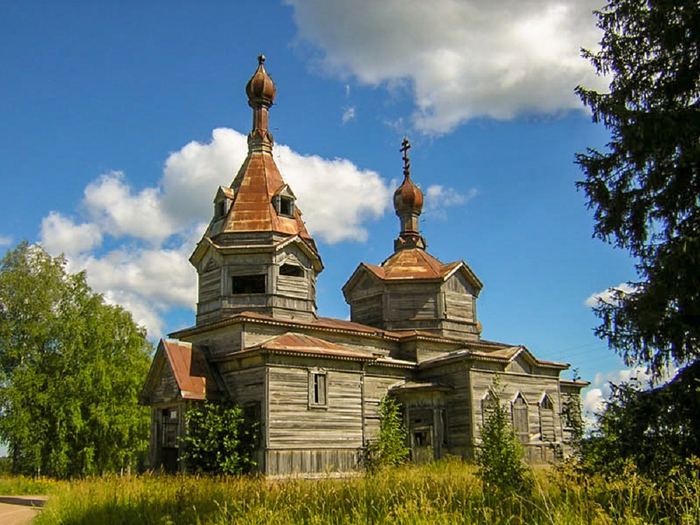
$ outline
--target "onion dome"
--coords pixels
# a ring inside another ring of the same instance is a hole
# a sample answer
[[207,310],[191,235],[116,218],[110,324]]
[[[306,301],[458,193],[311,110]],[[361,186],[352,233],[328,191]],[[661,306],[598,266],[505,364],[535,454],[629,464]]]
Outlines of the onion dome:
[[411,146],[407,138],[404,138],[401,150],[404,154],[403,158],[404,162],[404,171],[403,169],[404,178],[403,182],[397,189],[394,194],[394,205],[397,215],[401,216],[402,212],[412,212],[420,214],[422,210],[424,198],[422,191],[412,181],[410,177],[410,160],[408,157],[408,150]]
[[420,236],[418,226],[418,219],[422,211],[424,199],[423,192],[413,182],[410,177],[410,161],[408,155],[408,151],[411,147],[407,138],[404,138],[401,150],[403,152],[404,170],[403,168],[404,180],[394,193],[394,204],[396,215],[400,218],[401,226],[401,232],[399,237],[395,242],[395,250],[410,248],[425,248],[425,240]]
[[400,211],[413,211],[419,214],[422,212],[424,197],[422,192],[419,187],[412,182],[410,175],[405,173],[404,181],[397,189],[394,194],[394,205],[397,215],[400,215]]
[[265,56],[261,54],[258,58],[259,65],[256,71],[246,85],[246,93],[249,99],[249,103],[252,107],[258,104],[263,104],[269,107],[275,99],[276,91],[273,81],[264,68]]

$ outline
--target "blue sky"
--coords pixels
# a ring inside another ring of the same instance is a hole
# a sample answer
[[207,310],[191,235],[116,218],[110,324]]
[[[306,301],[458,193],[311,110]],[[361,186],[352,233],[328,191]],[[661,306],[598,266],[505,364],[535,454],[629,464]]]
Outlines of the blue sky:
[[186,261],[213,212],[212,201],[218,186],[230,184],[242,160],[251,119],[244,88],[261,52],[279,93],[270,114],[278,165],[297,195],[308,227],[319,245],[325,268],[319,279],[318,300],[321,315],[346,318],[350,313],[339,290],[361,261],[378,264],[391,254],[399,225],[389,200],[402,175],[400,144],[404,134],[411,139],[412,177],[428,196],[421,224],[430,252],[444,262],[464,259],[485,284],[477,305],[485,339],[525,345],[538,357],[571,363],[592,386],[583,398],[590,408],[605,394],[605,381],[627,377],[631,373],[592,331],[597,322],[588,305],[591,297],[635,278],[634,265],[626,254],[592,238],[594,220],[574,182],[584,177],[574,163],[574,153],[605,145],[609,133],[594,124],[572,91],[577,84],[604,89],[606,84],[580,56],[580,47],[595,47],[599,37],[591,11],[603,4],[596,0],[491,0],[391,0],[254,2],[184,1],[57,2],[30,0],[0,3],[0,181],[2,185],[0,249],[5,250],[23,239],[41,243],[53,254],[66,253],[72,270],[87,269],[89,283],[108,298],[129,308],[154,338],[194,323],[195,274]]

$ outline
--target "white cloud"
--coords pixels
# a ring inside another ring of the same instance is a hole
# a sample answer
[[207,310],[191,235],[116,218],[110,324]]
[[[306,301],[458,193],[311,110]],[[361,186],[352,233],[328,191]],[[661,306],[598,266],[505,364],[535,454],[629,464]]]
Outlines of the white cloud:
[[72,219],[65,217],[57,212],[53,211],[47,216],[42,219],[40,238],[41,243],[47,251],[54,254],[63,253],[68,256],[73,256],[90,251],[100,246],[102,239],[102,234],[99,227],[93,223],[75,224]]
[[226,186],[230,185],[247,154],[247,136],[232,129],[218,128],[212,131],[212,140],[207,143],[193,141],[171,154],[166,161],[162,182],[164,208],[173,221],[182,228],[194,221],[209,221],[213,208],[213,200],[218,186]]
[[604,303],[609,304],[614,304],[618,302],[620,297],[634,293],[636,291],[635,287],[627,283],[620,283],[618,286],[609,288],[600,292],[595,293],[591,295],[584,301],[584,305],[591,307],[596,307]]
[[9,246],[13,242],[11,237],[10,236],[6,236],[0,235],[0,246]]
[[425,210],[426,214],[432,217],[440,219],[447,219],[445,208],[452,206],[460,206],[465,204],[479,194],[477,188],[471,188],[465,195],[452,188],[446,188],[441,185],[430,185],[425,192]]
[[133,193],[122,172],[115,171],[103,175],[88,185],[85,190],[84,204],[88,212],[89,217],[99,226],[102,231],[114,237],[128,236],[148,241],[154,244],[158,244],[168,237],[177,232],[175,226],[163,209],[161,191],[158,187],[144,189],[137,193]]
[[342,116],[342,123],[345,124],[355,119],[356,115],[356,111],[355,107],[348,107],[344,112]]
[[593,67],[580,56],[580,47],[595,48],[601,36],[591,11],[605,5],[602,0],[495,0],[488,2],[476,0],[359,0],[352,2],[337,0],[286,0],[293,7],[300,40],[321,48],[324,53],[319,66],[341,77],[353,77],[363,84],[385,87],[390,90],[410,89],[416,109],[412,119],[416,128],[429,133],[445,133],[469,119],[484,116],[499,119],[510,119],[523,114],[538,113],[550,114],[583,107],[573,91],[578,84],[605,89],[606,82],[596,76]]
[[346,159],[327,160],[317,156],[302,156],[294,152],[287,146],[281,145],[275,147],[278,157],[276,161],[285,179],[294,190],[305,222],[312,235],[316,236],[331,244],[346,240],[367,241],[368,233],[363,224],[370,220],[379,218],[390,204],[391,190],[377,172],[362,170]]
[[618,385],[622,383],[630,383],[642,389],[649,389],[655,386],[666,383],[674,377],[678,371],[677,367],[673,367],[665,372],[661,378],[653,382],[649,371],[644,366],[637,366],[632,368],[622,369],[606,373],[597,373],[590,387],[583,392],[582,401],[582,409],[586,428],[589,432],[594,429],[597,420],[596,415],[604,409],[605,402],[609,400],[613,390],[611,384]]
[[[191,142],[167,158],[162,177],[158,184],[135,192],[124,173],[112,172],[102,175],[86,187],[84,199],[78,209],[85,213],[83,222],[52,211],[42,220],[41,242],[51,254],[67,254],[70,271],[87,270],[89,284],[109,300],[127,307],[138,323],[146,326],[151,337],[161,337],[164,326],[163,317],[173,308],[194,308],[196,301],[196,273],[187,260],[204,231],[213,211],[212,202],[218,185],[229,185],[247,154],[247,137],[233,129],[214,129],[210,143]],[[309,231],[317,238],[329,243],[344,241],[365,241],[369,235],[364,225],[368,221],[380,217],[389,205],[391,193],[387,184],[376,172],[360,169],[348,160],[299,155],[287,146],[276,145],[274,153],[281,172],[296,194]]]

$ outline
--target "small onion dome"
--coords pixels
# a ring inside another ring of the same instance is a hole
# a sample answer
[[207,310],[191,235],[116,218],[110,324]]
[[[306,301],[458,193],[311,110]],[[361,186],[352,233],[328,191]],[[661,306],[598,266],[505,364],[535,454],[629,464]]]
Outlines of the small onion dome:
[[264,55],[259,55],[258,59],[259,65],[256,71],[246,85],[246,93],[249,99],[249,102],[258,101],[266,102],[270,106],[275,98],[276,92],[274,84],[271,78],[267,73],[264,67],[265,57]]
[[409,175],[406,174],[403,182],[397,189],[394,194],[394,206],[397,213],[404,211],[412,210],[415,213],[420,214],[422,210],[424,199],[423,193],[412,181]]

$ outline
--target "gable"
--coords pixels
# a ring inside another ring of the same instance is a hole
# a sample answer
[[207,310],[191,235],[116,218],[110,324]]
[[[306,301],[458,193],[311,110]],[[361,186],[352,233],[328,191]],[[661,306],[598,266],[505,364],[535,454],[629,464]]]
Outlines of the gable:
[[181,399],[180,392],[175,376],[170,367],[166,365],[162,369],[162,371],[154,386],[150,400],[152,404],[166,403],[175,401]]
[[532,365],[526,357],[526,355],[521,351],[509,364],[506,368],[507,372],[521,373],[528,374],[532,374],[533,370]]
[[349,303],[356,299],[366,297],[378,293],[382,288],[381,282],[365,263],[361,263],[355,270],[352,275],[345,284],[342,289],[345,300]]
[[443,291],[473,296],[475,295],[476,291],[473,285],[465,276],[462,272],[456,272],[448,278],[443,286]]
[[143,405],[150,405],[173,402],[180,399],[180,391],[174,374],[168,363],[162,344],[159,345],[150,367],[145,384],[139,397],[139,403]]

